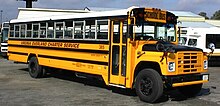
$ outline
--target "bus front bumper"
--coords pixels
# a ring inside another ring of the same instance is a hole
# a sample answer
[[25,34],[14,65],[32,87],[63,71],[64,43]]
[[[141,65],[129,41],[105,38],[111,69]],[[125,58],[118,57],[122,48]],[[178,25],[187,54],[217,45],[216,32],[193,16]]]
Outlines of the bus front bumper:
[[198,84],[205,83],[209,81],[209,74],[194,74],[192,75],[186,75],[170,76],[166,76],[165,79],[165,84],[169,87],[175,87],[184,86]]

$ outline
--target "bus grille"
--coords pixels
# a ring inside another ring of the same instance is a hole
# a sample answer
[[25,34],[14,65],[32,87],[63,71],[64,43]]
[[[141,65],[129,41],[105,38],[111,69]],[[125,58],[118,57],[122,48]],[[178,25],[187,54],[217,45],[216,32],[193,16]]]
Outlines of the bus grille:
[[178,60],[177,64],[179,72],[180,73],[184,74],[185,73],[189,73],[201,71],[202,67],[202,53],[200,52],[192,52],[188,53],[182,52],[184,53],[180,52],[178,54]]

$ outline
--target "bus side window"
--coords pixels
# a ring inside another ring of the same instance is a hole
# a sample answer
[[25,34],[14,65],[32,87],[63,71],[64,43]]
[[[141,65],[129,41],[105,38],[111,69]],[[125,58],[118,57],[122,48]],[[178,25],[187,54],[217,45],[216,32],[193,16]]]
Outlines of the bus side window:
[[112,68],[113,66],[112,73],[114,75],[119,75],[119,57],[120,59],[119,54],[120,49],[118,45],[114,45],[113,48],[112,52],[113,51],[112,55],[113,53],[112,57],[113,55],[112,60],[113,58],[112,63]]
[[54,38],[54,22],[48,22],[47,33],[47,38]]
[[46,38],[46,34],[47,24],[46,22],[41,22],[40,25],[40,38]]
[[108,20],[97,20],[97,39],[108,39]]
[[20,31],[19,25],[15,25],[15,37],[19,37],[19,29]]
[[22,24],[21,23],[20,28],[21,26],[20,37],[23,38],[25,37],[26,25],[26,24]]
[[126,43],[127,37],[127,21],[124,21],[123,24],[123,35],[122,42],[125,43]]
[[84,21],[75,21],[74,24],[74,39],[83,39],[84,27]]
[[220,39],[220,34],[206,34],[206,48],[209,48],[210,43],[213,43],[215,45],[215,49],[219,49],[220,47],[220,41],[219,43]]
[[30,23],[27,24],[26,37],[28,37],[28,38],[32,36],[32,24]]
[[114,28],[113,32],[114,30],[113,35],[114,33],[113,38],[113,43],[119,43],[120,41],[120,23],[117,21],[115,21],[114,24]]
[[34,25],[33,23],[33,38],[38,38],[39,32],[39,23],[35,23]]
[[179,44],[181,45],[185,45],[187,40],[187,38],[185,37],[180,37],[179,40]]
[[73,21],[65,21],[64,34],[64,39],[72,39],[73,31]]
[[10,37],[14,37],[14,24],[11,24],[10,27]]
[[86,20],[85,33],[85,39],[95,39],[95,31],[96,25],[95,24],[95,20]]
[[55,26],[56,24],[56,35],[55,33],[56,38],[58,38],[63,39],[63,35],[64,27],[64,23],[62,22],[56,22]]
[[191,46],[197,46],[197,39],[189,39],[188,45]]

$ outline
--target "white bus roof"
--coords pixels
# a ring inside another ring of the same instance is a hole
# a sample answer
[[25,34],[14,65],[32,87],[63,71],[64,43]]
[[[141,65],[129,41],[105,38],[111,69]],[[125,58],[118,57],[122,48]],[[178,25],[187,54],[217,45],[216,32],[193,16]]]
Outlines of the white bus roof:
[[200,28],[206,28],[215,27],[215,26],[205,22],[182,22],[177,24],[179,25],[177,26],[183,27],[187,27]]
[[91,11],[109,11],[123,9],[121,8],[113,8],[99,7],[85,7],[84,10]]
[[176,16],[183,17],[199,17],[204,18],[202,16],[195,14],[189,11],[169,11],[175,14]]
[[138,8],[133,6],[134,7],[131,7],[127,9],[115,10],[109,11],[93,12],[87,13],[89,12],[85,13],[72,13],[63,15],[63,14],[52,15],[44,16],[40,15],[42,14],[35,15],[31,17],[26,17],[14,19],[9,22],[12,23],[18,23],[27,22],[38,21],[53,20],[71,19],[81,18],[85,18],[100,17],[104,17],[119,16],[127,15],[127,12],[134,8]]
[[18,8],[18,12],[19,10],[17,18],[18,19],[28,18],[39,17],[54,16],[59,15],[66,15],[76,13],[87,13],[92,11],[82,10],[72,10],[56,9],[52,9],[36,8]]

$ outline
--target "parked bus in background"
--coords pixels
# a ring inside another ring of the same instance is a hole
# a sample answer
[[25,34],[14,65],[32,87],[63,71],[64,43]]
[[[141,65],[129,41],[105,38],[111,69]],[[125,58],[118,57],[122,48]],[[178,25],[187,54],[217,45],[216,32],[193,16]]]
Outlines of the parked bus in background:
[[4,22],[3,24],[2,22],[1,35],[1,53],[3,57],[7,57],[8,45],[7,40],[8,42],[8,36],[9,26],[9,22]]
[[170,12],[164,10],[153,8],[145,8],[133,7],[126,9],[118,10],[87,13],[82,13],[70,15],[54,16],[29,18],[25,19],[15,19],[10,21],[10,33],[8,43],[8,55],[10,60],[26,63],[28,64],[29,72],[30,76],[34,78],[43,77],[49,67],[73,71],[77,74],[85,75],[89,74],[103,79],[106,85],[124,88],[135,89],[137,94],[142,101],[151,102],[156,102],[162,95],[165,90],[172,88],[178,88],[181,93],[188,96],[194,96],[201,90],[203,83],[208,82],[209,78],[209,75],[204,73],[208,70],[207,61],[207,57],[201,49],[182,46],[178,46],[177,33],[177,17]]
[[[220,58],[220,28],[214,27],[210,27],[212,28],[181,28],[181,35],[179,43],[179,45],[183,45],[186,46],[199,48],[203,50],[205,52],[207,52],[207,54],[209,57],[209,64],[212,65],[219,64]],[[211,45],[209,44],[213,44],[214,48],[214,51],[211,50],[209,46]]]

